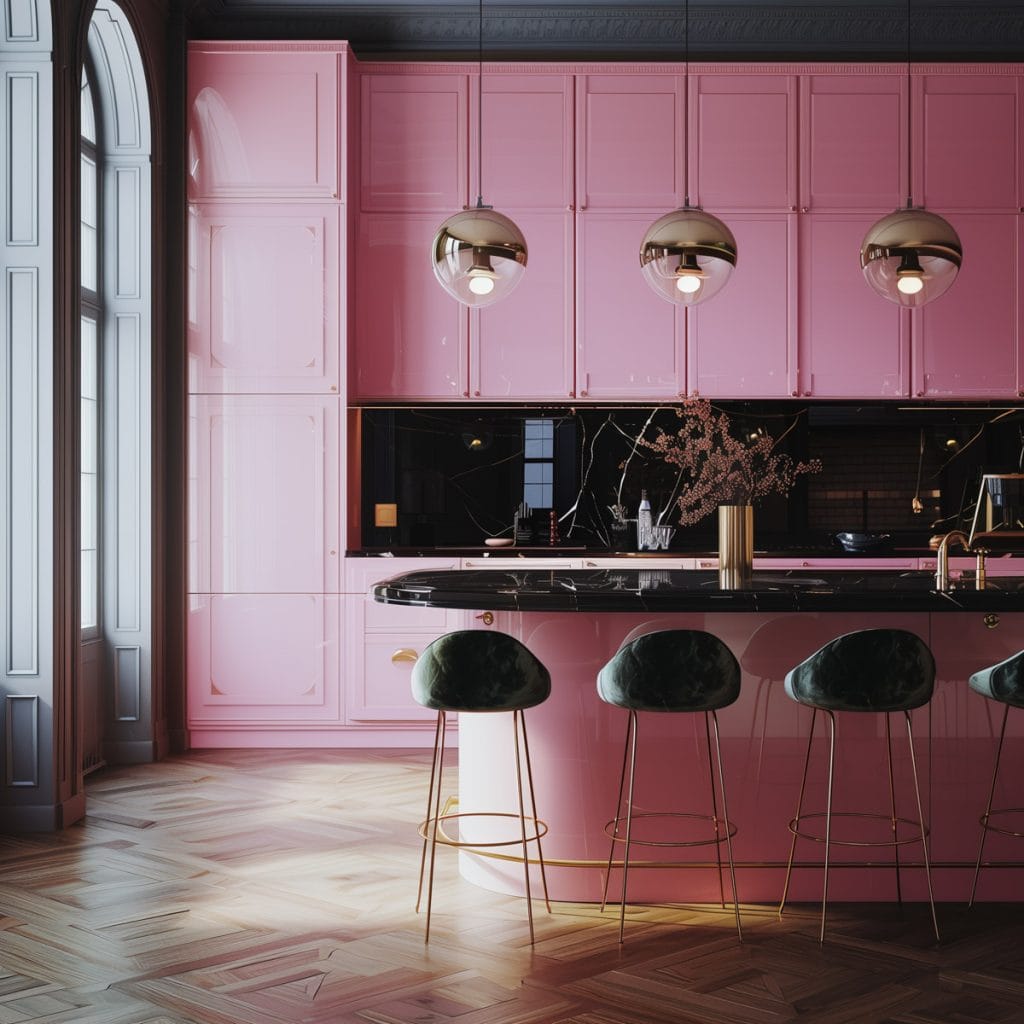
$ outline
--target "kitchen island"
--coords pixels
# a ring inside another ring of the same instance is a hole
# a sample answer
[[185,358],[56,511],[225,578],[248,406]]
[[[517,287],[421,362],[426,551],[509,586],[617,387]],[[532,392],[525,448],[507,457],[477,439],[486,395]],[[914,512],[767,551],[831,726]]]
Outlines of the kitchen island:
[[[374,587],[376,601],[475,610],[474,625],[504,630],[522,640],[550,669],[552,696],[528,715],[540,815],[551,826],[544,848],[553,899],[600,900],[609,845],[603,826],[614,814],[627,714],[598,700],[595,683],[598,671],[624,641],[653,629],[692,628],[714,632],[734,651],[743,672],[741,697],[719,714],[741,901],[770,902],[779,898],[811,713],[788,698],[781,684],[786,672],[828,640],[857,628],[898,627],[917,633],[936,654],[937,676],[933,701],[913,714],[938,900],[967,899],[1002,708],[968,690],[967,676],[1024,648],[1024,577],[991,578],[983,591],[966,582],[939,593],[931,573],[872,571],[755,572],[748,587],[723,590],[715,572],[660,569],[533,570],[516,567],[505,570],[412,572]],[[637,808],[711,812],[702,715],[641,714],[642,760],[638,767]],[[459,805],[466,812],[513,802],[509,724],[496,715],[462,715],[459,724]],[[838,715],[836,810],[888,809],[883,720],[876,715]],[[718,902],[718,872],[694,868],[714,864],[714,848],[651,849],[657,858],[631,876],[631,899]],[[888,900],[896,897],[892,850],[872,851],[835,847],[833,898]],[[985,859],[999,865],[983,872],[979,899],[1019,899],[1024,892],[1024,842],[990,835]],[[995,806],[1020,806],[1016,782],[1024,773],[1024,717],[1011,714]],[[522,868],[505,860],[462,854],[461,872],[479,885],[519,893]],[[806,842],[798,845],[793,897],[811,899],[820,894],[819,846]],[[900,816],[913,817],[903,723],[893,719],[898,802]],[[903,899],[924,899],[919,845],[901,848]],[[805,810],[823,807],[825,744],[817,741]],[[864,818],[837,819],[848,838],[850,826],[864,830]],[[682,859],[687,867],[664,865]]]

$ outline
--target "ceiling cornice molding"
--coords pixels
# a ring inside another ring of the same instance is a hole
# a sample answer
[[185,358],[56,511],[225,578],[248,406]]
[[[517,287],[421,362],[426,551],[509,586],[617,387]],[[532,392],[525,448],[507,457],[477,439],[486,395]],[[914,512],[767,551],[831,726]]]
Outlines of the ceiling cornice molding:
[[[479,23],[476,3],[356,4],[270,0],[190,0],[190,34],[191,38],[284,39],[346,39],[366,59],[459,59],[476,54]],[[695,1],[689,8],[690,56],[702,60],[768,59],[772,60],[901,59],[906,55],[906,23],[903,4],[872,2],[711,3]],[[685,35],[684,16],[677,3],[520,4],[487,1],[484,18],[484,47],[487,60],[548,59],[621,59],[678,60]],[[1024,22],[1018,2],[977,4],[977,0],[914,0],[911,32],[914,60],[1016,60],[1024,50]]]

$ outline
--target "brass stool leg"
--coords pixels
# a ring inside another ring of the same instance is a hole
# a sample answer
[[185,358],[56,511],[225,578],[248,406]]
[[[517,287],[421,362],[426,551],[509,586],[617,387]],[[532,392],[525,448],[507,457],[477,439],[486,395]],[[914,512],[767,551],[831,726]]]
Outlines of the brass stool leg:
[[[714,770],[709,719],[709,714],[706,710],[704,714],[709,770],[709,779],[711,794],[713,814],[712,818],[716,836],[716,841],[715,845],[720,886],[720,904],[723,910],[725,907],[723,869],[721,851],[721,844],[719,838],[719,820],[717,810],[717,803],[715,791]],[[726,820],[726,829],[728,833],[728,820]]]
[[[720,737],[716,711],[712,710],[710,714],[714,724],[714,734],[719,773],[719,782],[721,790],[731,884],[738,937],[742,942],[742,932],[740,919],[739,902],[730,829],[723,767],[720,743]],[[721,881],[721,864],[719,855],[719,875]],[[712,791],[715,783],[712,778]],[[705,718],[707,722],[707,712]]]
[[919,786],[910,712],[904,711],[907,727],[908,741],[918,818],[920,825],[923,856],[929,900],[934,932],[937,942],[941,941],[938,926],[932,885],[928,847],[927,829],[925,824]]
[[829,727],[829,737],[830,741],[826,809],[826,818],[824,844],[824,862],[822,908],[819,943],[823,945],[825,930],[828,883],[829,858],[834,770],[835,735],[836,730],[834,714],[830,711],[826,711]]
[[615,838],[619,832],[619,825],[622,815],[622,802],[629,756],[629,745],[632,726],[632,721],[627,717],[626,736],[623,749],[623,759],[620,777],[620,783],[616,807],[613,835],[610,845],[607,869],[604,884],[601,910],[602,914],[607,904],[607,898],[616,842]]
[[540,822],[537,810],[531,764],[525,720],[525,714],[520,711],[524,751],[528,784],[530,795],[533,818],[536,824],[537,836],[538,857],[547,912],[551,914],[551,909],[546,878],[546,874],[540,835]]
[[513,723],[518,806],[521,831],[525,885],[531,945],[535,942],[529,870],[529,862],[525,821],[524,799],[519,742],[519,733],[518,728],[521,711],[516,709],[513,713]]
[[626,810],[626,834],[623,859],[622,888],[620,908],[619,944],[624,943],[624,925],[631,836],[632,814],[638,737],[637,713],[634,709],[629,711],[632,736],[632,742],[630,762],[629,783]]
[[424,832],[420,865],[416,907],[416,913],[419,913],[421,902],[428,841],[426,830],[430,822],[437,765],[437,758],[441,724],[441,715],[439,711],[436,719],[435,738],[432,753],[432,760],[430,780],[427,798],[427,803],[424,824]]
[[[430,855],[427,894],[427,903],[425,937],[425,943],[429,942],[432,904],[432,894],[436,854],[437,834],[439,826],[440,805],[443,773],[443,762],[445,743],[445,728],[446,714],[442,709],[438,714],[437,735],[435,739],[435,748],[437,752],[436,788],[434,805],[433,826],[430,830]],[[428,825],[431,823],[428,810]]]
[[988,798],[984,814],[981,819],[981,837],[968,908],[972,907],[974,903],[988,828],[988,823],[991,812],[998,771],[1006,728],[1009,708],[1007,703],[1004,707],[1004,714],[997,749]]
[[899,852],[899,847],[896,842],[898,838],[898,828],[894,779],[891,736],[890,715],[886,711],[885,716],[887,759],[892,819],[892,831],[894,847],[895,871],[897,902],[902,906]]
[[791,876],[797,839],[797,835],[805,790],[812,744],[817,713],[817,709],[813,709],[803,771],[798,798],[798,803],[795,817],[791,826],[794,830],[788,860],[783,892],[778,912],[780,920],[786,903]]

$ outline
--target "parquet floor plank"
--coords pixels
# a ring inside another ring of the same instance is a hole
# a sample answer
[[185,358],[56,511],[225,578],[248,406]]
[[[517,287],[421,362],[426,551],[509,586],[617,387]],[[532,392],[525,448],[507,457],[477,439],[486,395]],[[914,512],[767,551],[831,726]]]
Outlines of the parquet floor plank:
[[923,906],[830,906],[828,942],[818,946],[816,907],[793,906],[779,923],[772,907],[743,907],[745,942],[737,942],[731,908],[678,905],[628,907],[625,946],[617,945],[618,908],[556,903],[550,915],[534,903],[537,943],[531,948],[523,901],[478,889],[460,878],[450,850],[439,858],[431,943],[423,943],[423,917],[413,913],[420,844],[416,831],[429,772],[429,753],[394,751],[207,751],[144,766],[106,770],[89,780],[89,813],[81,825],[54,835],[0,836],[0,1024],[789,1024],[1024,1024],[1024,906],[939,907],[945,942],[936,948]]

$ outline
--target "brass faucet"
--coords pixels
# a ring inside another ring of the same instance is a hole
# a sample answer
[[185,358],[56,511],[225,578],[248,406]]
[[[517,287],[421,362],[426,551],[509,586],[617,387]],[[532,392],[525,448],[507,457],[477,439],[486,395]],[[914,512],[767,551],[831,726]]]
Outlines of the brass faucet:
[[[972,552],[970,540],[964,532],[956,530],[947,533],[941,538],[937,551],[936,589],[940,591],[949,591],[948,554],[949,546],[953,543],[959,542],[967,554]],[[985,589],[985,549],[977,549],[977,568],[975,585],[977,589]]]

